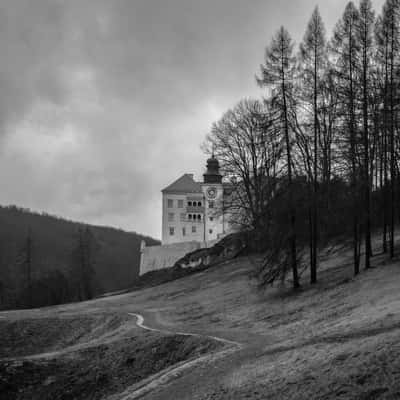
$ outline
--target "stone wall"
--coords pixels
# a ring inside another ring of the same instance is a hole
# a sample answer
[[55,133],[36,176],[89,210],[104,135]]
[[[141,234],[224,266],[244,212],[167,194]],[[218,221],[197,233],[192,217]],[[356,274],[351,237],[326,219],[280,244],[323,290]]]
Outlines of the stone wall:
[[194,241],[188,242],[156,246],[152,246],[146,247],[145,241],[142,241],[141,249],[140,276],[149,272],[178,266],[181,268],[195,268],[207,266],[232,258],[245,247],[241,236],[236,234],[230,234],[223,238],[205,242],[198,242]]
[[190,242],[179,243],[157,246],[152,246],[146,247],[145,243],[142,241],[141,252],[140,271],[139,276],[151,271],[172,267],[180,259],[187,254],[204,247],[204,243],[192,241]]

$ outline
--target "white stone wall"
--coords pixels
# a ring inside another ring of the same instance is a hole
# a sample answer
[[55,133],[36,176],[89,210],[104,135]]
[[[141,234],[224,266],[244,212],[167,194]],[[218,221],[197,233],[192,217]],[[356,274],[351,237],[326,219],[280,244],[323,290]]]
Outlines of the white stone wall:
[[214,246],[221,238],[210,240],[205,242],[197,241],[177,243],[165,245],[146,247],[145,241],[142,241],[141,248],[140,270],[139,275],[142,275],[148,272],[162,269],[172,267],[176,262],[187,254],[201,248],[208,248]]
[[187,242],[156,246],[152,246],[146,247],[143,241],[142,243],[141,250],[140,271],[139,276],[151,271],[172,267],[175,263],[177,261],[185,255],[200,248],[203,244],[200,242]]

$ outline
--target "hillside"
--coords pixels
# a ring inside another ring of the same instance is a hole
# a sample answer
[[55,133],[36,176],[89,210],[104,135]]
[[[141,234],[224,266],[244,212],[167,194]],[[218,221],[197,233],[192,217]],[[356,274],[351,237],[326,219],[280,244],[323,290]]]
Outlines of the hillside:
[[[11,303],[18,301],[18,292],[24,284],[24,249],[29,230],[32,242],[32,278],[38,287],[38,291],[45,291],[45,287],[49,286],[56,290],[65,286],[65,281],[69,281],[71,287],[75,283],[71,281],[72,267],[71,255],[77,245],[78,237],[78,231],[82,224],[49,215],[35,213],[31,211],[12,206],[10,207],[0,207],[0,280],[1,298],[3,305],[19,306]],[[143,238],[149,244],[159,244],[157,240],[132,232],[125,232],[114,228],[86,225],[93,235],[95,246],[93,253],[94,274],[93,278],[95,294],[127,288],[135,281],[139,274],[140,252],[140,243]],[[41,298],[38,305],[44,305],[52,299]]]
[[[398,339],[400,332],[400,278],[398,260],[390,262],[382,255],[375,255],[372,269],[363,272],[356,278],[352,277],[351,251],[341,248],[323,253],[319,272],[320,282],[311,288],[307,283],[309,278],[304,276],[301,291],[293,292],[288,281],[285,286],[259,291],[250,276],[257,258],[242,257],[199,273],[156,287],[91,301],[37,310],[0,312],[0,392],[12,399],[107,399],[111,400],[146,399],[214,400],[243,399],[397,399],[400,395],[400,348]],[[137,326],[137,318],[133,312],[144,316],[144,325]],[[225,352],[221,352],[221,343],[215,337],[225,339]]]

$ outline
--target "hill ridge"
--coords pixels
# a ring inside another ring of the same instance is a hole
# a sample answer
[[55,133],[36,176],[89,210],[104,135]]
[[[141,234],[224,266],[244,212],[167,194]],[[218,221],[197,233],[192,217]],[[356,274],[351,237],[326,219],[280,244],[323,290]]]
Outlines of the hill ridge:
[[[157,245],[159,241],[148,236],[108,226],[103,226],[73,221],[65,218],[12,205],[0,206],[0,308],[4,309],[9,308],[58,304],[66,301],[83,300],[82,296],[77,293],[80,280],[77,276],[77,262],[73,258],[79,244],[79,230],[86,227],[92,236],[91,262],[94,272],[93,295],[129,288],[134,283],[139,274],[140,256],[140,244],[143,239],[150,245]],[[34,281],[36,298],[32,303],[28,301],[27,285],[28,278]],[[30,254],[32,265],[29,278],[27,268],[27,254],[26,249],[28,237],[31,242]]]

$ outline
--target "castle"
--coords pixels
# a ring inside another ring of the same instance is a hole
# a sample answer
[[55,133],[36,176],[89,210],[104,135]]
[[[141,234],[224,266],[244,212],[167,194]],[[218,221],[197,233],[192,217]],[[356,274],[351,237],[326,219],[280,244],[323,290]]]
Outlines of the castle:
[[207,166],[206,171],[203,176],[203,182],[196,182],[191,174],[185,174],[164,189],[162,191],[162,244],[170,244],[190,241],[205,242],[213,241],[220,238],[227,232],[228,228],[224,212],[224,198],[227,194],[222,181],[222,176],[219,171],[219,161],[213,156],[207,162]]
[[162,245],[147,247],[143,242],[141,250],[140,274],[155,270],[173,266],[175,262],[189,252],[206,247],[210,247],[227,234],[232,231],[225,209],[230,190],[228,184],[223,183],[218,160],[213,156],[207,160],[206,171],[203,175],[203,182],[195,182],[193,174],[185,174],[162,190]]

